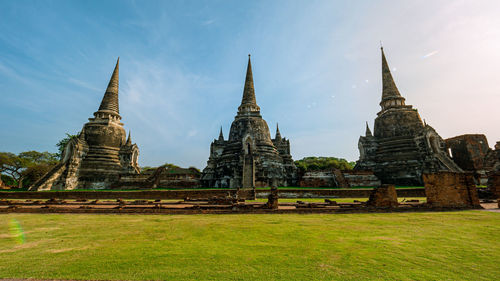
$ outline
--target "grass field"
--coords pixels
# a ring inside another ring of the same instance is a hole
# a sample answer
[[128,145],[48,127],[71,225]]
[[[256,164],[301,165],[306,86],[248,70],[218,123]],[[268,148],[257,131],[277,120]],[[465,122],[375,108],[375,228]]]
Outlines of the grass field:
[[0,215],[0,278],[16,278],[159,280],[368,280],[497,280],[500,275],[500,213],[480,211],[425,213],[281,215],[89,215],[68,214],[62,215],[16,214]]

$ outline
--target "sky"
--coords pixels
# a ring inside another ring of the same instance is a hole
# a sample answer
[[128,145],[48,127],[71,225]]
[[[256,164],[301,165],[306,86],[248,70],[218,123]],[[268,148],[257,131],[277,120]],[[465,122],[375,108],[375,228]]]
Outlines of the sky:
[[226,137],[242,97],[248,53],[252,54],[252,65],[257,102],[273,136],[278,122],[282,136],[290,139],[293,159],[309,156],[333,156],[355,161],[359,156],[357,145],[359,136],[364,134],[366,120],[372,129],[381,97],[381,42],[401,94],[443,138],[472,133],[486,134],[491,148],[500,138],[500,81],[500,1],[471,0],[467,1],[297,1],[215,1],[33,1],[0,1],[0,151],[19,152],[31,150],[56,152],[56,143],[68,133],[77,134],[97,110],[118,57],[120,61],[120,112],[124,126],[140,149],[139,165],[157,166],[167,162],[183,166],[205,167],[211,141],[218,137],[220,125]]

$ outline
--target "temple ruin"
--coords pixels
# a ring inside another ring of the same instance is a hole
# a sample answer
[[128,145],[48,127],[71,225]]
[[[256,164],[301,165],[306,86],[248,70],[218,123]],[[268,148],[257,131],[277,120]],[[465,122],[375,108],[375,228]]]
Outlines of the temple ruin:
[[494,150],[493,149],[489,149],[489,150],[485,157],[484,164],[485,168],[489,173],[494,172],[500,172],[500,141],[499,141],[495,143]]
[[487,179],[487,168],[485,165],[486,156],[490,150],[486,136],[481,134],[468,134],[446,139],[445,141],[451,155],[452,160],[461,168],[465,171],[473,172],[477,182],[482,185],[486,185]]
[[432,127],[422,121],[418,111],[405,103],[405,99],[400,93],[394,81],[384,53],[381,47],[382,59],[382,99],[380,103],[381,109],[375,120],[373,135],[367,123],[365,136],[359,138],[358,146],[360,153],[360,158],[355,166],[355,170],[366,170],[373,171],[378,178],[385,184],[406,185],[423,185],[422,173],[432,173],[440,171],[461,172],[463,171],[448,155],[444,141]]
[[99,108],[84,126],[78,136],[70,140],[63,151],[60,163],[30,187],[30,190],[61,190],[84,189],[106,189],[119,180],[122,175],[139,174],[138,158],[139,152],[138,146],[132,143],[130,133],[127,138],[119,112],[118,88],[119,84],[119,58],[115,67]]
[[290,153],[290,141],[282,137],[277,126],[276,138],[271,139],[270,132],[267,124],[260,114],[260,108],[256,102],[251,63],[249,56],[242,101],[231,127],[228,140],[225,140],[221,129],[219,137],[211,143],[209,159],[205,168],[202,173],[202,186],[207,187],[252,188],[259,186],[288,186],[296,184],[296,168]]

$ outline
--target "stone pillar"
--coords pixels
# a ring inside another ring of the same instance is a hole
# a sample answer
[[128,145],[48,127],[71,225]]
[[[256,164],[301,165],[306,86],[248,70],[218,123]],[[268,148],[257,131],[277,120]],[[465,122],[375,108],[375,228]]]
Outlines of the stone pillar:
[[396,190],[394,185],[386,184],[381,186],[374,189],[370,195],[369,199],[366,204],[369,206],[381,208],[395,208],[399,206],[398,202]]

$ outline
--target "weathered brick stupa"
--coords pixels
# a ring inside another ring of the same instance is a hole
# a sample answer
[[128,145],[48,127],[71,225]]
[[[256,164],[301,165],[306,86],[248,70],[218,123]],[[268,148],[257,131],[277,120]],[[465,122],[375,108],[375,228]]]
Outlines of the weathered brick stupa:
[[210,154],[207,165],[202,174],[202,186],[207,187],[252,188],[258,186],[288,186],[296,184],[296,168],[290,153],[290,142],[286,138],[282,138],[278,127],[275,139],[271,139],[270,132],[267,124],[260,114],[260,108],[256,102],[250,57],[249,55],[246,77],[241,105],[238,108],[238,112],[231,126],[228,140],[224,140],[222,128],[218,139],[213,141],[210,148]]
[[139,174],[138,158],[139,150],[136,144],[132,144],[130,133],[127,139],[119,111],[118,87],[119,83],[119,58],[99,108],[94,114],[94,118],[89,118],[89,122],[85,124],[77,137],[70,140],[63,152],[60,163],[33,185],[29,190],[60,190],[83,189],[104,189],[109,188],[111,184],[118,181],[121,175]]
[[380,105],[382,109],[375,120],[373,136],[367,124],[365,136],[359,138],[358,146],[360,153],[360,158],[355,166],[355,170],[371,170],[383,183],[401,185],[423,185],[422,174],[441,171],[461,172],[460,167],[449,157],[444,141],[432,127],[422,122],[418,111],[405,103],[405,98],[401,96],[391,74],[384,52],[382,47],[382,79],[383,87]]

